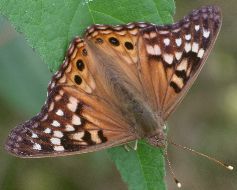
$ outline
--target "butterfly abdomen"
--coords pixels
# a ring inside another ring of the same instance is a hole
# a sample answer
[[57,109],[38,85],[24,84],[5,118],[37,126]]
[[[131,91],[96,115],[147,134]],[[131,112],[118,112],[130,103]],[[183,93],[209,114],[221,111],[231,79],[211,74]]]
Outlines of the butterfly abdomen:
[[133,88],[127,88],[126,85],[122,85],[118,83],[117,82],[114,86],[115,93],[118,95],[118,100],[120,103],[121,110],[128,121],[134,126],[136,131],[141,138],[147,136],[151,136],[155,134],[156,134],[157,130],[159,131],[161,127],[159,123],[158,124],[158,120],[153,112],[139,96],[131,90]]

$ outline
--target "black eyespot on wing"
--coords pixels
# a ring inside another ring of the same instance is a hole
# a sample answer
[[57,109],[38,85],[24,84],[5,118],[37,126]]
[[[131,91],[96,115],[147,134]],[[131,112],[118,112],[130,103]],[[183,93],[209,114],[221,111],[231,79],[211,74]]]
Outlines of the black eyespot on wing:
[[134,49],[134,47],[132,43],[130,42],[125,42],[125,44],[124,44],[127,49],[130,50]]
[[84,70],[85,66],[82,60],[80,58],[76,63],[76,65],[79,71],[80,69],[80,71]]
[[74,78],[74,82],[75,80],[76,84],[80,85],[82,82],[82,80],[80,76],[79,75],[75,75]]
[[98,38],[95,40],[97,44],[101,44],[105,41],[102,40],[104,39]]
[[120,44],[119,40],[118,39],[114,37],[110,37],[109,40],[110,43],[115,46],[119,46]]
[[85,49],[82,50],[82,55],[85,56],[89,55],[88,54],[87,50]]

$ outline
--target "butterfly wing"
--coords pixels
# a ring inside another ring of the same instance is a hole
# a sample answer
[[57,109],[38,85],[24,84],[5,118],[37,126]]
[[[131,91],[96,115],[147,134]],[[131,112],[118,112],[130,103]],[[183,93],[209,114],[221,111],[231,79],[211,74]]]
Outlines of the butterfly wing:
[[204,64],[213,46],[221,26],[221,17],[219,9],[213,6],[209,6],[193,11],[191,14],[175,24],[163,26],[151,26],[142,30],[139,39],[138,48],[139,62],[141,70],[141,80],[143,84],[147,89],[146,91],[147,97],[155,97],[157,104],[157,109],[165,121],[181,101],[195,80]]
[[[129,125],[120,112],[108,98],[102,96],[106,94],[103,87],[100,87],[91,74],[88,68],[90,63],[88,57],[89,52],[86,49],[84,41],[77,37],[72,43],[68,51],[67,58],[57,73],[53,77],[48,88],[48,95],[47,100],[40,113],[28,121],[12,130],[6,144],[6,149],[15,155],[22,157],[36,157],[59,156],[88,152],[102,149],[131,141],[137,138],[135,134],[131,130]],[[99,91],[103,95],[96,96]]]

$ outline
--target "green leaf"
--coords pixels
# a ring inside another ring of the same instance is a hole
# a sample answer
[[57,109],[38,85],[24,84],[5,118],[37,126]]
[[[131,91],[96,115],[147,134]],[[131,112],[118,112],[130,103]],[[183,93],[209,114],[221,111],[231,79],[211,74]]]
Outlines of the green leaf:
[[[56,71],[59,65],[62,63],[65,53],[70,41],[74,36],[82,34],[86,27],[94,23],[107,24],[115,24],[126,23],[136,21],[146,21],[160,24],[171,23],[175,8],[173,0],[85,0],[47,0],[41,1],[23,0],[19,1],[11,0],[0,0],[0,13],[6,16],[15,27],[17,31],[23,34],[32,48],[34,48],[48,65],[51,70]],[[144,190],[164,190],[165,186],[163,178],[165,174],[162,150],[152,147],[143,141],[138,143],[138,150],[127,152],[121,147],[110,149],[109,153],[120,171],[123,179],[128,185],[129,189]]]
[[165,172],[164,167],[163,152],[162,150],[151,146],[144,141],[139,141],[137,150],[131,150],[128,152],[122,147],[118,147],[110,149],[108,151],[112,159],[116,164],[119,170],[124,181],[128,184],[129,190],[166,190],[164,180]]

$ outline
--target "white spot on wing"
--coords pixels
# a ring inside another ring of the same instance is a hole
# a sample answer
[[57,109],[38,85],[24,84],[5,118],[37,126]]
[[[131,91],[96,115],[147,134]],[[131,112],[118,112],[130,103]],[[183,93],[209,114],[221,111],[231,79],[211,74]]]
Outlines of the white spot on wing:
[[58,138],[54,138],[54,137],[50,139],[51,143],[56,145],[60,145],[61,144],[61,140]]
[[73,115],[72,120],[72,124],[77,125],[81,125],[81,121],[80,117],[76,116],[78,115]]
[[195,25],[195,30],[198,31],[199,31],[200,27],[199,25]]
[[132,29],[134,30],[129,30],[129,33],[133,35],[135,35],[139,32],[138,31],[137,29]]
[[59,81],[59,83],[65,83],[66,81],[66,76],[64,74],[63,76]]
[[154,50],[156,55],[160,55],[161,53],[160,47],[156,44],[155,46],[154,44]]
[[52,82],[50,86],[50,88],[53,88],[55,86],[55,82]]
[[147,26],[148,25],[143,22],[138,22],[139,27],[142,27],[143,28]]
[[98,135],[98,131],[96,130],[92,131],[90,131],[92,141],[96,142],[97,144],[102,142],[101,141],[101,140]]
[[125,26],[130,29],[131,29],[135,27],[135,24],[131,23],[129,23]]
[[65,71],[67,73],[71,72],[72,66],[71,67],[70,63]]
[[187,34],[186,36],[185,34],[185,39],[187,40],[191,40],[191,34]]
[[32,138],[38,138],[38,135],[34,133],[32,133]]
[[176,33],[180,31],[181,29],[182,28],[178,28],[171,31],[175,33]]
[[97,27],[98,29],[102,29],[103,30],[109,28],[107,26],[103,25],[98,25]]
[[55,78],[56,76],[57,79],[61,77],[62,73],[60,72],[58,72],[54,74],[56,74]]
[[147,45],[146,48],[146,49],[148,53],[148,54],[153,55],[155,55],[155,51],[153,47],[151,45]]
[[67,106],[70,111],[75,112],[77,108],[77,103],[75,104],[72,103],[68,103]]
[[209,31],[205,29],[203,31],[203,36],[204,38],[208,38],[210,34],[210,31]]
[[178,47],[180,47],[182,43],[182,39],[180,38],[176,39],[175,40],[175,41]]
[[34,143],[33,148],[35,150],[41,150],[42,149],[40,144],[36,143]]
[[60,127],[60,123],[58,121],[54,120],[52,120],[54,121],[50,124],[55,127]]
[[150,35],[148,33],[144,33],[143,37],[146,39],[150,39]]
[[164,43],[167,47],[170,43],[170,39],[169,38],[165,38],[164,41]]
[[204,54],[205,50],[204,52],[204,49],[201,48],[198,52],[197,57],[202,58]]
[[175,56],[177,60],[180,60],[182,56],[182,52],[175,52]]
[[150,38],[154,38],[158,36],[157,35],[156,32],[151,32],[150,34]]
[[82,139],[85,133],[84,132],[83,130],[82,132],[78,132],[72,135],[71,136],[72,139],[78,141],[82,141]]
[[63,133],[60,131],[54,131],[53,136],[57,137],[58,138],[62,138],[63,137]]
[[55,95],[55,101],[59,101],[62,97],[61,95],[57,95],[56,97]]
[[54,150],[57,151],[64,151],[64,147],[62,146],[54,146]]
[[184,59],[184,61],[183,59],[177,67],[177,70],[180,71],[185,70],[185,72],[188,66],[188,64],[187,59]]
[[185,51],[188,53],[191,49],[191,44],[190,43],[186,43],[185,46]]
[[116,33],[122,36],[126,34],[128,32],[125,30],[121,31],[116,31]]
[[168,34],[170,32],[168,31],[164,30],[162,31],[158,31],[160,32],[158,33],[163,35],[164,34]]
[[56,113],[58,116],[63,116],[64,114],[64,112],[60,109],[58,109]]
[[69,132],[72,131],[76,130],[75,129],[72,125],[67,124],[65,127],[65,130]]
[[176,76],[178,75],[173,75],[172,80],[175,84],[176,82],[177,87],[178,86],[181,90],[184,85],[183,80],[180,78]]
[[48,114],[46,114],[42,119],[41,121],[45,121],[48,117]]
[[171,54],[165,54],[164,53],[163,58],[168,64],[172,64],[173,60],[173,55]]
[[192,44],[192,51],[195,53],[197,53],[199,49],[199,44],[195,42]]
[[54,102],[53,101],[50,105],[49,110],[49,112],[53,110],[54,106]]
[[48,134],[51,133],[51,129],[50,128],[46,128],[44,131],[44,133]]
[[87,84],[85,90],[87,93],[92,93],[92,90]]

